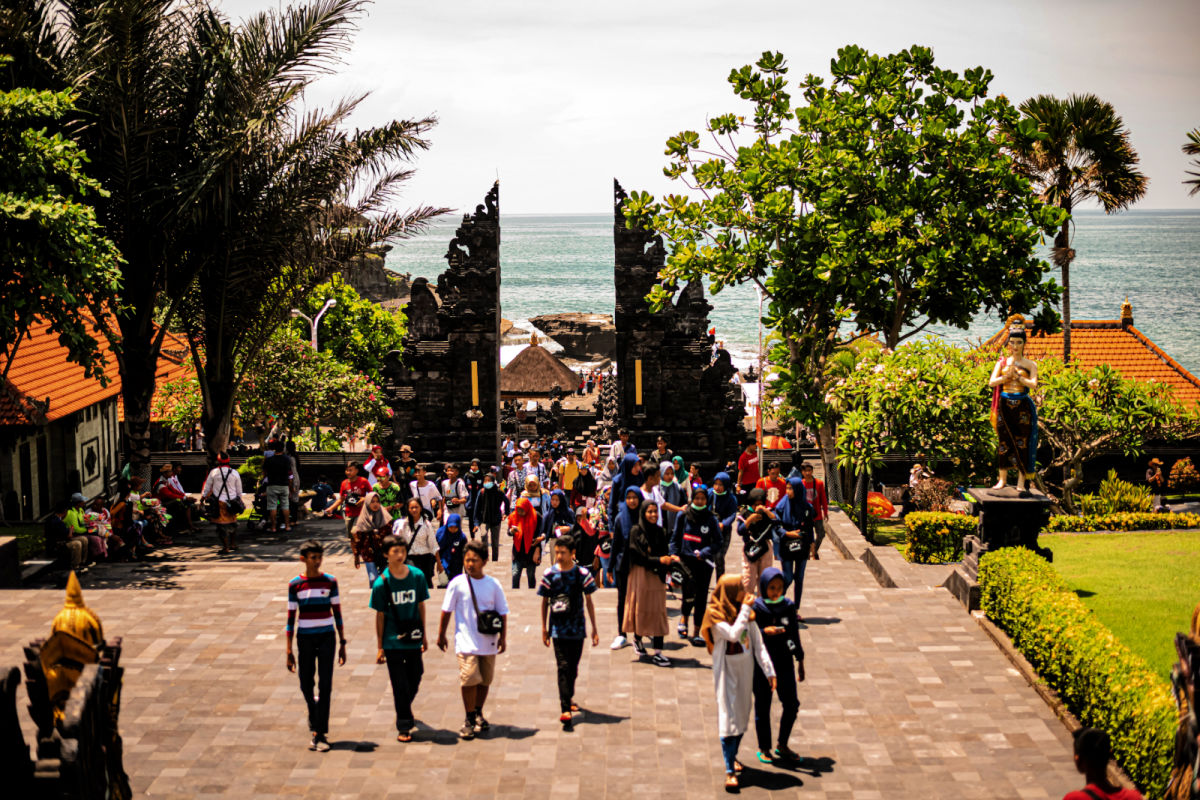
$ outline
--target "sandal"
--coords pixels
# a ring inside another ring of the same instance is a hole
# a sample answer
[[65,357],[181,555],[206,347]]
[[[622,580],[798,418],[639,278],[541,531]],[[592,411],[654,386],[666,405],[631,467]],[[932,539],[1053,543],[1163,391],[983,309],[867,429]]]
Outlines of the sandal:
[[775,757],[781,760],[792,762],[798,762],[803,760],[803,757],[786,745],[780,745],[774,750]]
[[736,773],[728,773],[725,784],[725,791],[729,793],[739,793],[740,789],[738,779]]
[[770,764],[774,762],[774,759],[770,753],[760,750],[756,752],[756,756],[761,763]]
[[735,759],[734,762],[734,766],[735,774],[741,773],[745,768],[743,764],[739,760]]
[[688,638],[688,629],[685,624],[681,624],[677,626],[677,632],[680,637],[685,639]]
[[408,732],[397,733],[397,741],[401,743],[408,743],[412,741],[412,734]]

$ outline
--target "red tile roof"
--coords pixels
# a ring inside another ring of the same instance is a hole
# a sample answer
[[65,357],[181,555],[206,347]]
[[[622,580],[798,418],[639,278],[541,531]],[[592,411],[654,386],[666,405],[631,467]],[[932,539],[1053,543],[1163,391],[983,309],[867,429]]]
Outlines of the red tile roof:
[[[48,323],[36,323],[20,343],[6,380],[0,390],[0,425],[38,425],[54,421],[106,399],[120,396],[121,384],[116,357],[106,342],[101,346],[108,364],[104,370],[108,385],[102,386],[99,380],[85,378],[83,368],[67,360],[67,349],[58,343],[57,336],[50,332]],[[159,385],[193,373],[185,341],[168,333],[165,338],[156,378]],[[0,373],[5,365],[0,361]]]
[[[1167,384],[1173,388],[1178,399],[1185,404],[1200,404],[1200,380],[1172,358],[1133,325],[1132,310],[1126,303],[1120,320],[1073,320],[1071,324],[1071,347],[1072,361],[1084,367],[1106,364],[1127,378]],[[1063,338],[1061,333],[1028,337],[1025,352],[1033,360],[1062,356]],[[1001,350],[1007,341],[1007,330],[1001,330],[984,344],[985,349]],[[1026,321],[1027,331],[1031,330],[1033,323]]]

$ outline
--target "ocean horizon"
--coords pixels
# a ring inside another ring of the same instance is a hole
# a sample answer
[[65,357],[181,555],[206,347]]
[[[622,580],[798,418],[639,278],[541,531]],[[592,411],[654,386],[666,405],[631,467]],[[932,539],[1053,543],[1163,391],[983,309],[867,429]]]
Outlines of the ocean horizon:
[[[1073,245],[1077,254],[1071,270],[1072,315],[1075,320],[1118,319],[1124,299],[1131,300],[1135,325],[1176,361],[1194,374],[1200,372],[1200,288],[1196,281],[1200,259],[1200,209],[1136,209],[1109,216],[1096,209],[1076,212]],[[612,314],[615,300],[613,269],[615,258],[612,236],[612,210],[593,214],[501,214],[501,314],[519,324],[537,315],[569,311]],[[737,362],[746,363],[756,358],[758,335],[758,302],[752,286],[731,286],[708,298],[714,307],[709,322]],[[459,212],[433,223],[425,234],[397,244],[387,256],[386,265],[391,271],[434,279],[446,268],[444,253],[462,218]],[[913,339],[933,337],[971,346],[990,337],[1002,327],[1000,316],[980,314],[966,330],[932,325]]]

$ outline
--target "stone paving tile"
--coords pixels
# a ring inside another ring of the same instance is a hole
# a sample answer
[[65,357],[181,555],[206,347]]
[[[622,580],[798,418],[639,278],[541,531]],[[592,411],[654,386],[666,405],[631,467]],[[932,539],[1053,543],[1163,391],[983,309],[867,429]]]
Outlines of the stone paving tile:
[[[494,729],[488,738],[460,743],[453,734],[462,719],[453,655],[431,650],[416,707],[421,732],[410,746],[395,743],[386,667],[375,665],[373,627],[364,572],[355,572],[341,549],[327,557],[325,567],[341,579],[350,662],[335,671],[330,754],[308,752],[303,701],[282,657],[285,584],[297,569],[277,561],[297,542],[272,542],[249,559],[98,567],[84,579],[85,599],[100,614],[107,636],[124,636],[126,673],[121,725],[135,795],[158,798],[403,797],[432,792],[462,798],[628,798],[635,792],[668,799],[723,794],[710,658],[704,649],[669,640],[670,670],[636,662],[632,650],[608,651],[615,627],[615,593],[606,589],[596,594],[602,646],[585,649],[577,695],[586,712],[571,734],[559,729],[553,656],[539,641],[539,603],[529,588],[510,593],[510,653],[501,656],[488,714]],[[788,771],[756,764],[752,729],[743,742],[744,794],[756,797],[855,798],[1057,798],[1080,782],[1071,764],[1069,734],[945,590],[881,589],[861,563],[827,558],[809,566],[804,606],[808,680],[800,689],[802,708],[791,746],[827,769]],[[45,633],[63,598],[58,589],[0,591],[0,663],[19,664],[23,642]],[[320,538],[337,539],[335,523],[314,525]],[[508,586],[507,558],[489,569]]]

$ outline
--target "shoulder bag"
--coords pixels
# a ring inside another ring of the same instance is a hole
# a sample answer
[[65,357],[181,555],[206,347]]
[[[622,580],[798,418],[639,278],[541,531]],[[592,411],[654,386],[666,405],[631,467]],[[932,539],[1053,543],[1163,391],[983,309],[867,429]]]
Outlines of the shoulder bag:
[[772,538],[771,534],[773,525],[767,525],[757,536],[747,535],[744,550],[745,555],[748,561],[752,562],[756,561],[768,552],[771,546]]
[[498,635],[503,631],[504,623],[503,617],[498,611],[492,610],[480,611],[477,602],[471,577],[466,574],[466,580],[468,584],[473,606],[477,616],[477,629],[479,633],[487,635]]

